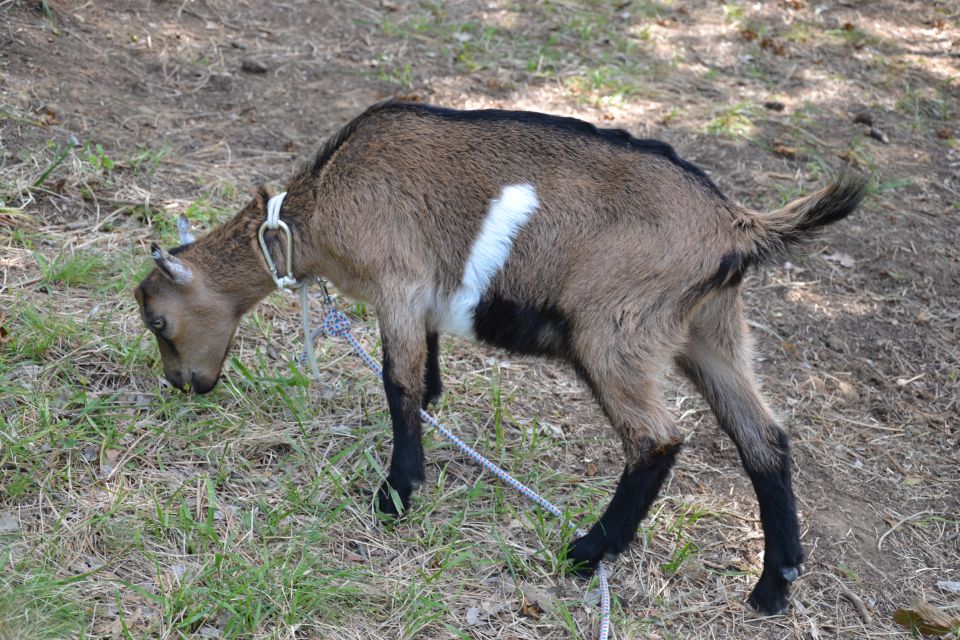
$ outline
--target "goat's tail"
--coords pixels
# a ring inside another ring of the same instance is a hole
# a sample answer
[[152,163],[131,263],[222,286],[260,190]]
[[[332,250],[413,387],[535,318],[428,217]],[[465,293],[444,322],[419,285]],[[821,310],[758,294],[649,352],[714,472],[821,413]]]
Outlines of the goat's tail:
[[843,219],[855,210],[866,194],[867,180],[861,176],[844,173],[832,184],[808,196],[800,198],[773,212],[767,214],[755,213],[751,215],[752,238],[756,245],[754,260],[760,262],[785,254],[792,245],[814,236],[820,228]]

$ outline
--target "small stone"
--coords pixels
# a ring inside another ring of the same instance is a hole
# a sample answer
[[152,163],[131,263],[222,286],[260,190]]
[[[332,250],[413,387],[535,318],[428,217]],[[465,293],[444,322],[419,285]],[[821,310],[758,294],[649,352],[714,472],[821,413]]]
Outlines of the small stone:
[[99,448],[91,444],[89,444],[84,446],[81,453],[83,458],[86,462],[91,463],[95,461],[99,458]]
[[263,63],[259,61],[250,59],[246,59],[241,62],[241,71],[254,74],[266,74],[269,68]]
[[19,531],[21,528],[19,521],[12,513],[3,511],[5,512],[0,512],[0,533],[9,533]]
[[781,112],[785,110],[785,104],[779,101],[767,101],[762,105],[767,109],[772,111]]
[[855,265],[855,260],[849,254],[841,252],[837,252],[823,257],[830,262],[834,262],[845,268],[853,268]]
[[954,593],[960,594],[960,582],[956,581],[938,581],[937,584],[938,587],[946,591],[950,591]]
[[41,117],[48,122],[54,122],[63,112],[63,110],[59,104],[51,102],[47,102],[39,111]]
[[825,338],[825,342],[830,348],[842,353],[845,351],[845,345],[843,341],[838,337],[833,335],[829,335]]
[[226,73],[212,73],[209,78],[210,87],[218,91],[230,91],[233,85],[233,75]]
[[846,401],[851,403],[856,402],[861,398],[856,387],[845,381],[839,381],[837,384],[837,393]]
[[466,612],[466,621],[468,625],[473,626],[480,624],[480,616],[481,610],[477,607],[469,607]]
[[826,385],[824,381],[820,378],[815,376],[811,376],[808,382],[813,391],[818,394],[822,394],[825,390]]
[[868,133],[869,136],[885,144],[889,144],[889,138],[886,133],[875,127],[871,127]]

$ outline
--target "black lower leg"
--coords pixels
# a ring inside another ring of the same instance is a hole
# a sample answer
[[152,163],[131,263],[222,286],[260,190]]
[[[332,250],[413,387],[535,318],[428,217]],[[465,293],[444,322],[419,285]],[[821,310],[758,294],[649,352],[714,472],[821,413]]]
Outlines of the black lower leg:
[[[392,421],[393,439],[393,447],[389,472],[387,478],[378,491],[378,507],[383,513],[396,516],[409,507],[411,492],[421,484],[425,477],[424,460],[419,412],[420,400],[395,383],[391,376],[390,358],[385,353],[383,365],[383,380]],[[396,493],[400,503],[399,509],[390,490]]]
[[745,456],[743,461],[758,498],[761,521],[765,539],[764,567],[761,577],[748,600],[753,607],[766,614],[780,614],[787,610],[789,585],[801,574],[804,556],[799,537],[799,527],[791,481],[788,437],[780,431],[778,447],[782,453],[778,465],[772,469],[757,469]]
[[588,574],[594,570],[598,562],[606,555],[619,553],[626,549],[635,536],[638,526],[656,497],[675,459],[681,445],[677,444],[655,449],[651,447],[650,453],[643,462],[625,469],[611,502],[601,517],[585,536],[574,541],[567,552],[577,572]]
[[427,335],[426,388],[423,401],[423,409],[440,398],[442,391],[442,383],[440,375],[438,334],[434,332]]

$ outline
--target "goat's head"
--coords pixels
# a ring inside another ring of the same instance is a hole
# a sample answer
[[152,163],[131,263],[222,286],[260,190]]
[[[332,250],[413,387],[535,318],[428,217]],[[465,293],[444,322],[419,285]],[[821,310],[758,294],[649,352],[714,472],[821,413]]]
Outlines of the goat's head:
[[165,377],[175,387],[183,391],[188,384],[191,391],[202,394],[210,391],[219,379],[221,368],[231,341],[242,315],[233,298],[220,290],[205,271],[201,261],[191,259],[191,237],[184,218],[179,223],[182,246],[168,252],[153,244],[150,252],[157,266],[137,287],[135,294],[143,321],[156,338],[163,363]]

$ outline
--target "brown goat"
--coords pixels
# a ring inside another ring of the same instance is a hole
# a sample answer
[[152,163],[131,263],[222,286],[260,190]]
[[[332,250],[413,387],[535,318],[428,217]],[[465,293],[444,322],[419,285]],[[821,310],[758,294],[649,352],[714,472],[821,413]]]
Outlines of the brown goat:
[[[513,352],[548,355],[570,363],[593,393],[622,441],[626,465],[611,503],[587,535],[574,541],[567,554],[581,569],[592,570],[603,556],[625,550],[671,467],[683,439],[659,392],[661,372],[674,360],[705,397],[723,429],[734,441],[757,494],[766,545],[763,574],[748,601],[766,614],[785,611],[789,584],[799,576],[803,559],[791,481],[787,439],[758,392],[739,285],[745,271],[855,210],[864,193],[864,181],[849,177],[768,215],[750,211],[728,201],[704,172],[682,160],[663,142],[636,139],[621,130],[600,130],[582,121],[526,112],[451,110],[389,101],[373,107],[347,125],[288,184],[280,215],[293,231],[293,275],[299,280],[327,277],[346,295],[374,304],[382,333],[385,387],[393,425],[394,445],[389,473],[377,496],[382,512],[397,514],[390,492],[395,491],[404,509],[425,475],[419,409],[440,396],[438,333],[462,332]],[[196,241],[168,252],[152,247],[157,267],[135,291],[145,323],[156,334],[168,380],[201,393],[213,388],[240,317],[275,287],[256,239],[269,202],[262,188],[234,219]],[[282,265],[280,240],[269,233],[273,261]]]

